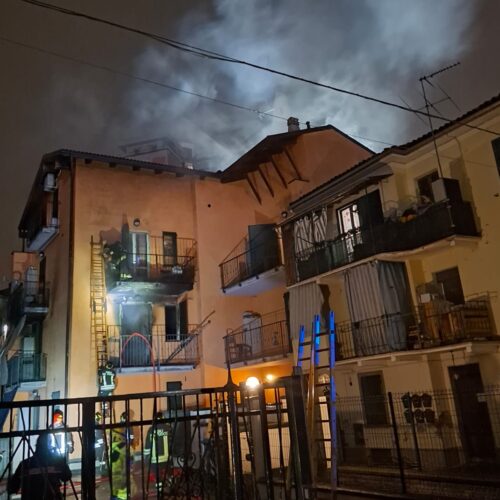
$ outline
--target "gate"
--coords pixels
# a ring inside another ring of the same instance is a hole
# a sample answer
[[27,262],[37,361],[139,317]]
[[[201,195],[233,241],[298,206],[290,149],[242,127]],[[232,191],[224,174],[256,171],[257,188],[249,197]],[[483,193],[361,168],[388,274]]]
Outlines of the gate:
[[[96,398],[21,401],[0,403],[0,410],[8,412],[0,437],[0,448],[3,452],[0,468],[0,494],[5,495],[9,485],[12,494],[14,486],[12,478],[21,461],[35,455],[38,436],[49,434],[48,444],[62,437],[65,444],[52,449],[48,459],[58,452],[58,463],[67,464],[71,471],[71,479],[59,482],[63,498],[99,499],[103,498],[136,499],[245,499],[304,498],[311,478],[307,441],[304,435],[305,417],[300,377],[287,377],[270,384],[261,384],[255,387],[229,385],[220,388],[158,392]],[[63,427],[54,427],[54,415],[62,412]],[[42,463],[38,471],[50,470],[51,463]],[[75,445],[70,448],[71,437]]]

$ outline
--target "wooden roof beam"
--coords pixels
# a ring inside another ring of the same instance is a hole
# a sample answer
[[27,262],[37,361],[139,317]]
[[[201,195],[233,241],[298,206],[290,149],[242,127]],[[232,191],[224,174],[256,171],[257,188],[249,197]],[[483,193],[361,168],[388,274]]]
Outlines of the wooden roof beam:
[[305,182],[309,182],[309,180],[303,178],[300,173],[294,161],[289,152],[285,147],[284,150],[288,160],[292,166],[295,172],[297,177],[289,182],[290,183],[297,180],[300,181]]
[[257,199],[260,205],[262,202],[261,198],[256,189],[256,188],[250,178],[249,174],[247,174],[246,177],[246,179],[253,193]]
[[274,168],[284,187],[287,188],[287,184],[284,177],[279,168],[273,157],[271,155],[270,161]]
[[272,197],[274,197],[274,192],[270,183],[264,173],[260,165],[257,168],[259,173],[263,180]]

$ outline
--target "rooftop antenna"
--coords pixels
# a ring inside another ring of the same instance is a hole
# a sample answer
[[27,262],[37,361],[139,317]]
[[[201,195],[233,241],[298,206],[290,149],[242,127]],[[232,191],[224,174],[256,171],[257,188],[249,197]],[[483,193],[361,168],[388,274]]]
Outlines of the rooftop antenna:
[[[422,76],[419,80],[421,85],[422,93],[424,98],[426,111],[433,142],[438,164],[438,169],[439,177],[442,178],[443,177],[442,170],[442,166],[440,160],[438,149],[434,132],[432,121],[430,114],[429,107],[430,105],[426,95],[425,89],[424,82],[434,87],[430,80],[434,77],[459,65],[460,61],[453,64],[440,69],[428,75]],[[448,97],[453,103],[454,101],[447,94],[443,91]]]

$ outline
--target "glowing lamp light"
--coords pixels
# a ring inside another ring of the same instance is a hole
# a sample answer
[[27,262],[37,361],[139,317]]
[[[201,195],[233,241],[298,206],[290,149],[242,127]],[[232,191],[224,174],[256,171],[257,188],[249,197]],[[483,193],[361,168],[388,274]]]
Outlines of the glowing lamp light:
[[266,375],[265,376],[265,380],[270,383],[274,381],[276,377],[272,374],[268,374]]
[[249,377],[248,377],[245,383],[246,387],[249,389],[256,389],[260,384],[260,382],[258,378],[253,376]]

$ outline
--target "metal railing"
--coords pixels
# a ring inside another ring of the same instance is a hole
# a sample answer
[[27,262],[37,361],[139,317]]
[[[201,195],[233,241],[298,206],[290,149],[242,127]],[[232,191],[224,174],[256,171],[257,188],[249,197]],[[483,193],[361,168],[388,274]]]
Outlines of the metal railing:
[[[335,398],[337,449],[332,448],[328,394],[320,396],[318,428],[313,437],[308,435],[301,377],[293,375],[250,389],[229,384],[225,387],[124,395],[99,398],[36,400],[0,403],[0,413],[6,413],[0,439],[3,458],[0,462],[0,493],[5,492],[6,484],[23,460],[33,455],[37,438],[42,433],[59,433],[50,427],[55,409],[62,410],[64,417],[64,432],[73,434],[74,450],[60,455],[57,464],[70,463],[74,482],[68,478],[61,486],[61,497],[93,499],[107,497],[139,498],[246,500],[282,498],[312,498],[320,490],[330,499],[330,466],[333,452],[336,457],[339,494],[352,489],[373,493],[403,493],[443,498],[497,498],[500,485],[498,444],[500,436],[500,387],[495,386],[466,391],[444,391],[422,390]],[[152,444],[154,437],[156,450],[166,446],[168,454],[153,453]],[[312,471],[310,454],[315,452],[318,466]],[[104,416],[99,423],[93,419],[97,410]]]
[[231,364],[235,363],[244,362],[277,356],[285,356],[292,351],[292,346],[286,321],[284,317],[284,311],[278,311],[258,318],[247,325],[244,325],[235,330],[228,330],[227,334],[225,338],[226,362]]
[[24,280],[22,284],[24,288],[24,306],[26,310],[26,308],[37,309],[41,311],[49,307],[50,292],[49,283],[42,282],[38,281],[32,281]]
[[150,243],[153,251],[147,253],[129,252],[116,243],[111,252],[105,246],[104,253],[107,282],[112,286],[118,282],[134,281],[139,282],[149,282],[193,284],[196,266],[196,240],[189,238],[176,238],[176,255],[166,255],[158,242],[160,238],[150,237]]
[[464,304],[454,305],[449,304],[437,310],[420,308],[418,312],[407,314],[391,314],[355,322],[348,321],[336,324],[336,333],[337,345],[336,352],[338,360],[409,350],[424,349],[442,345],[453,344],[470,340],[480,340],[497,338],[490,313],[488,300],[468,300]]
[[468,202],[445,201],[431,205],[422,214],[401,220],[389,220],[379,226],[360,228],[340,235],[335,239],[310,244],[309,248],[299,253],[295,253],[295,260],[296,272],[288,274],[293,282],[301,281],[337,268],[381,253],[403,251],[414,249],[453,235],[474,236],[478,235],[471,206]]
[[8,370],[8,378],[7,387],[12,387],[17,386],[22,383],[37,382],[41,382],[46,380],[47,355],[44,353],[38,353],[18,350],[12,353],[7,362]]
[[[8,482],[12,493],[16,486],[11,480],[20,463],[35,453],[35,444],[42,433],[57,435],[61,430],[55,431],[50,424],[55,410],[62,410],[64,432],[67,438],[71,433],[75,446],[53,459],[45,454],[38,460],[47,460],[44,465],[50,466],[52,460],[60,467],[71,463],[71,471],[61,483],[60,498],[160,498],[181,500],[186,498],[230,500],[273,498],[284,493],[287,466],[283,454],[276,460],[276,454],[288,445],[281,438],[282,432],[299,405],[290,397],[285,405],[265,405],[266,398],[280,401],[296,391],[288,389],[290,383],[277,383],[274,387],[258,390],[251,394],[230,384],[226,387],[124,395],[101,398],[46,400],[0,403],[0,413],[5,413],[5,423],[0,434],[0,443],[4,458],[0,462],[0,493],[4,493]],[[295,488],[301,488],[302,471],[305,467],[295,446],[296,459],[293,465]],[[247,454],[249,432],[255,441],[265,440],[265,448],[251,448]],[[267,433],[268,427],[272,427],[273,433],[276,450],[272,450]],[[98,410],[104,417],[96,423],[94,416]],[[306,452],[303,443],[298,444]]]
[[129,334],[124,334],[121,325],[110,325],[107,327],[109,360],[118,368],[130,368],[134,367],[141,368],[153,367],[158,368],[173,365],[198,365],[200,358],[200,346],[199,335],[195,325],[191,325],[188,332],[181,332],[177,335],[168,334],[164,325],[152,325],[148,331]]
[[[276,268],[282,265],[281,256],[278,241],[278,237],[274,231],[271,237],[266,233],[262,236],[251,239],[247,236],[243,238],[224,260],[220,265],[221,285],[223,289],[235,285],[269,270]],[[269,250],[264,252],[264,249]]]

